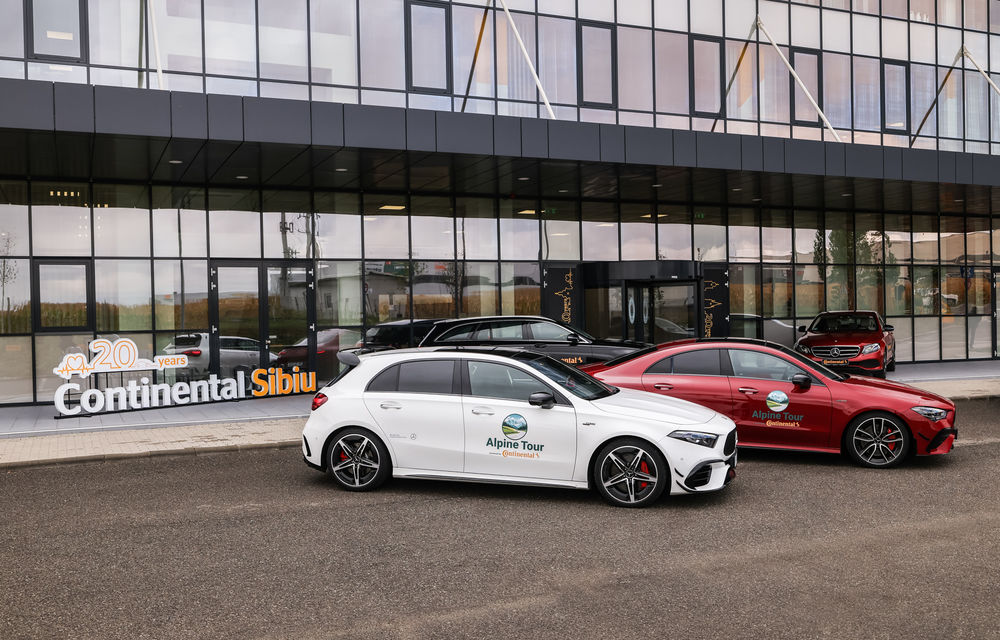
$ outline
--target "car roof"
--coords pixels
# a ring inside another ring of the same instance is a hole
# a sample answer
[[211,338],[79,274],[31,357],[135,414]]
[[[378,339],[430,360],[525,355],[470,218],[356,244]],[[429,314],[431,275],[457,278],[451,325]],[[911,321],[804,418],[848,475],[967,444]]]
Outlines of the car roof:
[[694,338],[679,340],[661,344],[657,346],[657,350],[661,350],[681,346],[697,344],[712,344],[717,343],[721,345],[743,345],[760,346],[780,349],[788,349],[783,345],[768,340],[740,337],[707,337],[705,338]]
[[[430,347],[417,347],[413,348],[384,350],[357,354],[361,360],[391,356],[422,355],[432,355],[453,356],[457,354],[467,354],[490,355],[504,357],[511,357],[516,354],[529,353],[524,349],[508,346],[472,346],[468,347],[458,346],[434,346]],[[542,354],[533,354],[545,357],[549,357]]]
[[840,315],[863,314],[867,314],[878,315],[878,313],[874,311],[870,310],[843,310],[839,311],[828,311],[817,314],[817,317],[827,315]]
[[431,324],[441,321],[438,319],[403,319],[401,320],[391,321],[380,323],[369,328],[404,326],[422,324]]
[[523,315],[494,315],[492,316],[486,316],[465,318],[453,319],[446,319],[435,321],[435,324],[443,326],[453,324],[470,323],[488,321],[544,321],[558,324],[558,322],[550,318],[541,316]]

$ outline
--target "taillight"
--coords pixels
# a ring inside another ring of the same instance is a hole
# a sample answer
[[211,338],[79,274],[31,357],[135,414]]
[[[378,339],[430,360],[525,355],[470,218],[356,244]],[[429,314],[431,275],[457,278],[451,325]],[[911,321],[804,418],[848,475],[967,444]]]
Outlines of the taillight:
[[284,349],[280,351],[278,355],[279,357],[287,355],[287,350]]
[[316,352],[317,354],[318,355],[326,353],[326,351],[325,349],[321,349]]
[[327,402],[328,398],[325,394],[321,393],[317,393],[314,397],[312,401],[312,411],[316,410]]
[[202,355],[202,351],[199,349],[190,349],[192,350],[187,350],[182,352],[183,355],[186,355],[195,357],[200,356]]

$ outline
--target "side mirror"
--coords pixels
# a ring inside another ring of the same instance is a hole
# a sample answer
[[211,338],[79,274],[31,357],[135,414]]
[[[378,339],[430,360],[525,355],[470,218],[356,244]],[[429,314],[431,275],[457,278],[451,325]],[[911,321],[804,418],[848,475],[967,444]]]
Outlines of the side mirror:
[[555,404],[555,399],[552,393],[545,391],[539,391],[531,394],[528,400],[530,405],[540,407],[544,409],[551,409]]
[[806,374],[802,373],[792,375],[791,382],[796,386],[803,390],[807,390],[811,387],[812,383],[812,378]]
[[801,325],[797,329],[799,333],[805,333],[807,332],[807,328],[805,325]]
[[894,327],[895,326],[887,324],[883,326],[884,331],[888,332],[892,332],[894,331]]
[[580,338],[576,333],[572,333],[567,335],[567,341],[570,345],[575,346],[580,343]]

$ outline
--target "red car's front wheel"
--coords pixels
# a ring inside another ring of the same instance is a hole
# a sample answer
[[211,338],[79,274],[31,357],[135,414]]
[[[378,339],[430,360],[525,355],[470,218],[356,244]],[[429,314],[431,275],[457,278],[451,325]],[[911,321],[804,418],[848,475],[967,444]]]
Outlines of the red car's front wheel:
[[858,464],[872,468],[887,468],[897,465],[909,455],[911,444],[909,431],[899,418],[887,413],[879,412],[866,414],[858,417],[848,426],[845,435],[844,447],[849,456]]

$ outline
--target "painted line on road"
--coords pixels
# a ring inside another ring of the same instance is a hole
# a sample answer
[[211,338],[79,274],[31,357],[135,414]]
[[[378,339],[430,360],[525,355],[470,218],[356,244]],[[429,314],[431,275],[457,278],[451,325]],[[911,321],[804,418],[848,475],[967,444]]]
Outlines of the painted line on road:
[[960,439],[955,441],[955,446],[979,445],[1000,444],[1000,437],[991,437],[989,438],[972,439],[966,440]]
[[180,421],[115,425],[105,425],[89,427],[71,427],[63,429],[42,429],[0,433],[0,439],[15,436],[27,436],[45,434],[61,434],[70,435],[110,429],[122,430],[133,429],[152,429],[170,426],[194,426],[219,423],[235,423],[270,420],[295,419],[307,418],[309,414],[291,414],[285,415],[201,420],[195,421]]

